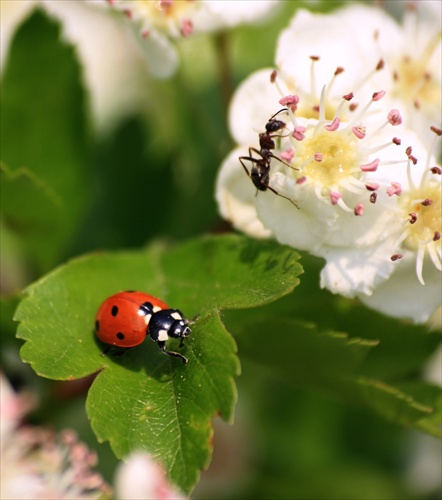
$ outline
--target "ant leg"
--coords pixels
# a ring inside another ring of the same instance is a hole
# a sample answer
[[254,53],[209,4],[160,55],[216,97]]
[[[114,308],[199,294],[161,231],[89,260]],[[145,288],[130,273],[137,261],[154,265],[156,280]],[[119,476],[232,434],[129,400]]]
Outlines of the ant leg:
[[[251,174],[246,166],[243,162],[244,159],[253,163],[258,163],[261,161],[251,156],[247,157],[248,156],[241,156],[243,157],[239,157],[239,160],[246,173],[250,179],[252,179],[253,182],[256,187],[256,185],[254,179],[253,179]],[[256,196],[258,192],[258,188],[256,191]]]
[[243,164],[243,160],[251,161],[252,163],[255,159],[253,157],[249,156],[250,157],[244,156],[240,157],[239,156],[239,160],[245,171],[250,178],[251,176],[251,175],[248,169],[244,163]]
[[299,171],[299,169],[292,166],[287,163],[283,160],[272,153],[270,153],[270,157],[275,159],[282,163],[286,166],[292,169],[293,170]]
[[279,196],[289,201],[298,209],[299,209],[299,206],[290,198],[276,191],[275,189],[268,185],[267,188],[268,189],[278,196]]
[[179,353],[174,351],[170,351],[166,350],[165,345],[165,341],[161,341],[157,343],[160,349],[164,354],[175,357],[181,358],[184,364],[186,364],[188,363],[188,359],[186,357]]

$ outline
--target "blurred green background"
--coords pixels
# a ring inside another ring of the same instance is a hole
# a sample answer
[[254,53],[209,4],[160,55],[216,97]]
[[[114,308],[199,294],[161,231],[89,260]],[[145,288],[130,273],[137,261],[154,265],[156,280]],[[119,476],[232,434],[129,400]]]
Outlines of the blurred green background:
[[[81,66],[74,49],[60,41],[60,27],[42,11],[35,11],[19,29],[12,44],[2,83],[2,214],[1,219],[2,299],[2,368],[16,387],[31,387],[39,394],[40,406],[30,417],[31,423],[76,428],[81,438],[100,453],[100,470],[111,483],[116,461],[107,444],[98,445],[86,418],[83,401],[91,380],[61,383],[40,379],[20,360],[12,315],[22,288],[67,259],[85,252],[143,246],[159,238],[177,241],[204,233],[229,231],[228,225],[219,218],[214,198],[214,181],[220,164],[233,145],[226,125],[226,97],[251,71],[272,65],[278,32],[286,25],[301,2],[287,2],[271,22],[256,26],[244,26],[216,36],[196,36],[179,42],[181,61],[179,73],[169,81],[148,80],[145,107],[102,136],[93,132],[88,108],[88,97],[81,82]],[[290,380],[249,354],[243,332],[235,331],[239,313],[226,315],[226,322],[238,342],[243,374],[238,379],[239,400],[234,427],[216,422],[214,461],[191,497],[221,499],[441,499],[441,480],[434,468],[442,451],[440,441],[411,430],[399,428],[358,407],[352,407]],[[255,347],[263,352],[280,349],[277,332],[270,330],[258,336],[261,340]],[[227,57],[230,65],[230,88],[219,75],[221,57]],[[320,263],[312,258],[310,281],[317,283]],[[313,9],[332,9],[338,2],[305,3]],[[290,339],[285,337],[283,349],[290,351]]]

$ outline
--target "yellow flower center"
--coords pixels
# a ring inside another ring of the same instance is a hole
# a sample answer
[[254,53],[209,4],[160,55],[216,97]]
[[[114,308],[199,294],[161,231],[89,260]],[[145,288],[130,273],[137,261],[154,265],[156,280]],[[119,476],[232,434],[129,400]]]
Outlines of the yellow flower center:
[[[440,236],[442,232],[442,213],[441,190],[440,184],[433,183],[426,186],[425,190],[417,189],[403,199],[401,197],[400,202],[404,209],[408,212],[411,223],[408,228],[408,235],[404,243],[407,248],[415,252],[421,245],[426,245],[430,243],[434,243],[440,247],[442,243]],[[439,234],[439,239],[436,238]]]
[[185,18],[188,18],[197,3],[193,0],[139,0],[130,2],[130,6],[137,15],[142,19],[144,19],[156,28],[162,31],[167,31],[174,27],[179,29],[182,22]]
[[360,156],[356,144],[356,140],[346,133],[342,133],[337,131],[331,132],[325,130],[319,133],[300,141],[296,147],[296,153],[292,165],[296,168],[300,168],[300,174],[320,183],[325,187],[329,187],[337,185],[341,181],[351,176],[356,178],[355,174],[360,171]]
[[396,84],[393,94],[418,106],[431,106],[440,109],[441,103],[441,98],[440,85],[431,72],[430,58],[440,41],[441,33],[439,33],[430,42],[423,53],[419,54],[419,58],[408,56],[403,57],[397,64],[394,73]]

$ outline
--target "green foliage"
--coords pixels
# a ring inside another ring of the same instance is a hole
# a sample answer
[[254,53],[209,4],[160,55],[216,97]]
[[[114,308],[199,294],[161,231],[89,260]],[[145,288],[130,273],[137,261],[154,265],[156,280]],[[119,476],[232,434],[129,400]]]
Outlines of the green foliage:
[[[60,405],[59,387],[90,385],[85,408],[95,436],[120,458],[139,448],[149,450],[183,491],[190,492],[211,460],[214,416],[233,422],[240,362],[243,372],[239,381],[239,452],[250,453],[248,469],[236,473],[248,477],[243,496],[234,491],[231,498],[412,498],[400,475],[404,467],[403,451],[413,429],[439,437],[442,414],[440,388],[422,381],[422,368],[440,344],[440,334],[378,314],[357,303],[318,289],[320,261],[306,256],[298,264],[298,254],[271,241],[253,241],[238,236],[200,237],[170,246],[167,238],[182,239],[227,228],[218,218],[212,193],[217,169],[231,146],[226,124],[226,109],[217,81],[216,42],[206,37],[186,40],[181,47],[182,70],[176,79],[147,84],[148,106],[111,130],[108,136],[98,138],[89,131],[85,106],[89,97],[83,88],[81,69],[75,49],[61,39],[59,25],[38,10],[16,32],[2,80],[1,197],[2,302],[1,307],[2,358],[4,371],[34,387],[41,384],[41,409],[31,417],[45,425],[89,427],[87,420],[78,423],[83,405],[76,400]],[[123,289],[140,289],[157,296],[196,320],[182,350],[190,363],[163,356],[150,340],[120,355],[115,349],[106,353],[94,334],[94,315],[100,303],[108,296]],[[297,6],[320,10],[330,9],[341,2],[287,2],[270,24],[237,28],[224,39],[234,65],[230,80],[236,85],[251,72],[273,62],[275,40]],[[11,350],[18,351],[13,312],[17,304],[18,337],[25,341],[20,355],[42,379],[29,383],[29,374],[16,369]],[[215,486],[209,495],[196,491],[196,498],[220,498],[225,492]],[[195,52],[201,60],[195,68]],[[36,282],[21,291],[35,277]]]
[[[440,343],[440,334],[430,333],[424,327],[394,320],[366,309],[359,304],[310,287],[304,279],[295,294],[255,312],[228,313],[226,320],[229,330],[235,332],[241,352],[272,372],[274,377],[283,379],[295,387],[308,387],[328,395],[340,401],[369,408],[387,420],[406,427],[415,427],[441,438],[440,422],[442,417],[440,405],[440,390],[430,384],[417,381],[416,371]],[[318,278],[318,260],[306,257],[303,261],[305,273],[314,281],[313,276]],[[261,346],[266,343],[273,347],[264,351]],[[328,314],[317,314],[326,308]],[[301,299],[293,300],[299,294]]]
[[[41,376],[61,380],[73,380],[99,371],[90,391],[87,402],[87,412],[99,441],[109,440],[117,456],[122,457],[137,449],[147,449],[165,466],[173,480],[186,492],[196,484],[199,469],[208,466],[211,450],[211,418],[218,414],[227,421],[232,419],[236,393],[233,378],[239,371],[235,343],[223,326],[219,317],[219,309],[254,307],[271,301],[291,291],[299,282],[297,275],[303,270],[297,262],[298,255],[290,249],[268,242],[263,244],[236,236],[215,237],[204,238],[170,249],[157,245],[144,251],[89,255],[75,260],[59,268],[25,290],[26,296],[17,309],[15,319],[20,322],[17,335],[26,341],[21,350],[21,357]],[[119,356],[115,353],[103,357],[103,347],[94,335],[94,316],[100,304],[107,296],[124,289],[139,289],[163,298],[173,307],[179,306],[189,317],[199,315],[184,349],[189,362],[185,367],[179,360],[165,357],[148,342]]]
[[[84,117],[84,98],[77,61],[72,48],[59,42],[59,27],[37,12],[20,29],[11,48],[8,65],[3,78],[1,98],[2,120],[1,148],[2,160],[6,164],[1,173],[3,221],[19,235],[30,259],[40,272],[49,270],[55,262],[59,262],[66,250],[83,214],[89,198]],[[28,55],[32,46],[32,58]]]

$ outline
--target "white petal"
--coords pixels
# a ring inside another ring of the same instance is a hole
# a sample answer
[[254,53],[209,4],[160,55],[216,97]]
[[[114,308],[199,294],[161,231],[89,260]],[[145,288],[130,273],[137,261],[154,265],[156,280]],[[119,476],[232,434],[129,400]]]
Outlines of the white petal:
[[250,236],[258,238],[266,238],[270,236],[271,232],[265,228],[258,218],[255,205],[256,197],[256,189],[244,170],[239,161],[239,156],[249,155],[246,147],[234,149],[224,161],[221,167],[217,177],[215,194],[221,216],[233,224],[234,227]]
[[270,186],[278,192],[288,197],[298,204],[299,209],[288,200],[277,195],[269,190],[258,194],[256,204],[258,215],[264,226],[271,230],[275,237],[280,243],[289,245],[300,250],[307,250],[316,255],[316,251],[326,242],[329,233],[337,217],[337,210],[328,202],[318,200],[310,188],[303,185],[294,187],[294,181],[277,171],[270,179]]
[[48,13],[61,22],[63,29],[63,36],[76,47],[83,70],[85,83],[91,95],[92,114],[96,125],[99,130],[108,130],[118,120],[139,110],[146,101],[146,92],[147,74],[145,66],[146,60],[130,29],[122,22],[120,16],[114,16],[112,10],[97,8],[90,2],[60,2],[46,1],[44,4]]
[[257,71],[244,80],[236,90],[231,102],[229,112],[229,125],[230,131],[235,141],[239,144],[254,146],[259,145],[258,133],[264,131],[265,125],[270,117],[277,111],[283,108],[278,102],[281,97],[278,92],[274,84],[270,84],[270,78],[273,68],[268,68]]
[[240,24],[251,23],[255,23],[269,20],[278,11],[283,3],[277,0],[263,0],[252,2],[249,0],[204,0],[201,4],[199,9],[192,18],[192,22],[196,32],[212,31],[225,28],[231,28]]
[[[263,223],[274,235],[279,242],[301,250],[306,250],[317,256],[323,256],[327,249],[354,248],[362,248],[384,240],[389,236],[397,237],[402,228],[394,210],[394,200],[386,199],[384,204],[379,203],[374,205],[367,202],[363,217],[356,217],[353,212],[348,213],[339,207],[332,205],[329,198],[318,198],[315,187],[308,183],[297,185],[288,175],[281,172],[277,172],[271,175],[270,184],[276,191],[294,200],[299,207],[299,210],[287,200],[269,191],[258,197],[256,204],[259,217]],[[350,207],[354,207],[362,196],[346,194],[346,203],[351,202]],[[392,202],[392,210],[388,209],[387,202]],[[282,170],[287,167],[281,166]]]
[[16,30],[37,4],[37,0],[2,0],[0,3],[0,71],[3,71],[7,58],[10,43],[14,35]]
[[160,79],[167,79],[173,76],[178,67],[179,61],[177,50],[171,41],[157,31],[152,31],[146,38],[142,38],[138,34],[137,38],[145,57],[145,61],[152,75]]
[[399,318],[410,319],[417,323],[425,323],[442,303],[441,293],[442,275],[426,258],[423,274],[425,279],[425,286],[418,281],[415,270],[415,256],[411,253],[395,263],[395,270],[389,279],[376,288],[371,296],[360,295],[360,300],[370,307],[388,315]]
[[367,295],[371,295],[373,291],[381,282],[387,280],[394,268],[394,263],[390,260],[391,251],[394,241],[388,240],[380,244],[361,248],[341,248],[343,249],[332,248],[324,249],[323,257],[326,258],[327,262],[320,275],[320,284],[321,288],[326,288],[332,292],[348,297],[352,298],[360,294]]
[[[283,74],[293,81],[297,91],[308,93],[311,87],[310,69],[311,63],[309,56],[319,56],[320,60],[315,67],[318,85],[321,86],[330,80],[338,66],[345,68],[345,78],[338,77],[334,85],[335,93],[342,95],[355,90],[355,85],[375,67],[381,56],[377,47],[390,44],[394,46],[400,38],[400,32],[394,20],[380,9],[358,4],[347,6],[330,14],[311,13],[305,10],[298,10],[289,27],[283,31],[278,41],[276,60],[276,64]],[[374,42],[375,32],[379,32],[379,40]]]

